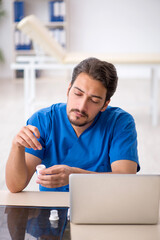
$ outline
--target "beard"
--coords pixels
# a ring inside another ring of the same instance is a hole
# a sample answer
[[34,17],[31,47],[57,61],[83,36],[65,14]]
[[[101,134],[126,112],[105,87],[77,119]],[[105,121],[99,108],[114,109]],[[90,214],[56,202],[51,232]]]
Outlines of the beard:
[[[93,119],[88,121],[88,114],[86,112],[82,111],[82,112],[77,109],[71,109],[68,115],[68,118],[71,124],[77,127],[82,127],[88,124],[93,121]],[[82,116],[76,116],[75,119],[71,119],[73,118],[69,115],[74,112],[75,112],[76,112],[80,114]]]

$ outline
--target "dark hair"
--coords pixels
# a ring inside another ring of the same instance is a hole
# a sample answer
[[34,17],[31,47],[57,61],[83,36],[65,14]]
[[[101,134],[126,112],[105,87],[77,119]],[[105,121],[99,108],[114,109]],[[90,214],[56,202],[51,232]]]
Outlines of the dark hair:
[[117,86],[118,78],[117,74],[116,69],[113,64],[109,63],[105,61],[102,61],[96,58],[89,58],[82,61],[74,68],[72,76],[71,85],[72,86],[77,77],[80,73],[85,73],[87,74],[94,79],[100,81],[104,86],[107,90],[106,99],[107,102],[112,97],[116,90]]

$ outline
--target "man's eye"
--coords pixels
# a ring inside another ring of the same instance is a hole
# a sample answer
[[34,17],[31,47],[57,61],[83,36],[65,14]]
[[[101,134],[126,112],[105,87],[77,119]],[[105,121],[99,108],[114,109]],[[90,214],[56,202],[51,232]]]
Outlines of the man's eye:
[[77,96],[81,96],[83,94],[79,93],[75,93],[77,92],[73,93]]
[[100,102],[93,99],[90,100],[94,103],[97,104]]

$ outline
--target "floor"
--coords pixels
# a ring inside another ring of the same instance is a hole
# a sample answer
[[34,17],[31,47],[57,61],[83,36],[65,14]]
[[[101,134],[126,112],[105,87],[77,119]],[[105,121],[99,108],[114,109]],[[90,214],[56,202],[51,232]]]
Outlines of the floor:
[[[141,169],[140,173],[160,174],[160,135],[160,114],[158,124],[155,128],[151,125],[150,108],[150,79],[119,79],[119,85],[116,93],[111,102],[111,105],[115,106],[119,106],[131,113],[135,119],[138,135],[138,147]],[[6,80],[0,79],[0,151],[0,189],[6,189],[5,180],[5,166],[9,153],[12,141],[12,140],[15,135],[25,123],[24,118],[23,86],[23,80],[12,80],[10,79]],[[36,84],[36,99],[35,110],[39,109],[39,108],[51,105],[53,103],[66,101],[66,92],[69,81],[63,74],[59,74],[55,77],[44,79],[37,79]],[[26,190],[38,190],[38,186],[35,182],[35,174],[32,180]]]

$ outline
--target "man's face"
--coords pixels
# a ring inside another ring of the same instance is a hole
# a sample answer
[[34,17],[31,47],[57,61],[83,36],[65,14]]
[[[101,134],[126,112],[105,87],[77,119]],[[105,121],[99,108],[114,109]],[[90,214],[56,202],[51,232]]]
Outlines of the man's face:
[[70,123],[71,121],[72,126],[79,127],[89,127],[94,120],[94,119],[99,112],[99,111],[103,111],[107,108],[109,101],[105,102],[107,89],[106,91],[106,89],[100,81],[95,80],[89,76],[85,73],[80,73],[76,79],[73,85],[69,85],[68,92],[67,97],[68,95],[67,104],[67,113]]

